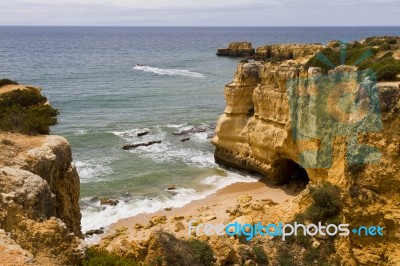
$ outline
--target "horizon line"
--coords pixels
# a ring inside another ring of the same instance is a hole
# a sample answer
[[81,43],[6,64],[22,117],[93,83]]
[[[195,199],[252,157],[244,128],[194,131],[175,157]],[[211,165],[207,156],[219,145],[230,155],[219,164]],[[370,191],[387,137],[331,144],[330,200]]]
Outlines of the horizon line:
[[308,25],[297,25],[293,26],[287,25],[262,26],[258,25],[247,25],[243,26],[235,25],[222,26],[218,25],[187,25],[189,26],[181,25],[25,25],[12,24],[8,25],[0,25],[0,27],[165,27],[163,28],[172,27],[184,27],[188,28],[205,27],[222,27],[226,28],[233,27],[237,28],[239,27],[243,28],[254,27],[263,27],[267,28],[269,27],[274,28],[272,27],[283,28],[287,27],[294,28],[307,27],[312,28],[335,27],[400,27],[400,25],[326,25],[322,26]]

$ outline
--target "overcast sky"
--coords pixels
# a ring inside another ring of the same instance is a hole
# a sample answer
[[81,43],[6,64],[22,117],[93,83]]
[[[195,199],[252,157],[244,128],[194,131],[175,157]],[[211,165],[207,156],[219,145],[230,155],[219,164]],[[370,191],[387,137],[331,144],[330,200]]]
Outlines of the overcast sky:
[[371,26],[400,25],[400,0],[263,0],[174,0],[170,1],[158,0],[25,0],[0,0],[0,25],[97,25],[156,26]]

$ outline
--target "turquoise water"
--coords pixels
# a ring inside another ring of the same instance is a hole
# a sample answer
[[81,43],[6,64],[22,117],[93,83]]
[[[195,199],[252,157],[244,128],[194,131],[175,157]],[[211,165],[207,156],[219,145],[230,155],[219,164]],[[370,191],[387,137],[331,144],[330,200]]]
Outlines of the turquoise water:
[[[65,136],[71,144],[74,158],[81,180],[81,204],[83,216],[82,223],[84,231],[108,225],[118,219],[145,212],[153,212],[163,208],[183,206],[192,200],[202,198],[218,189],[235,182],[255,182],[256,178],[224,169],[214,163],[212,146],[206,136],[213,132],[215,124],[225,105],[223,91],[224,85],[231,81],[239,59],[215,57],[216,48],[225,47],[231,41],[252,41],[254,46],[270,43],[315,42],[327,42],[332,39],[353,40],[375,35],[399,35],[400,27],[350,28],[177,28],[121,27],[0,27],[0,76],[12,78],[24,83],[40,86],[53,105],[60,110],[59,124],[52,129],[54,134]],[[160,139],[163,143],[128,151],[121,150],[121,146],[128,143],[146,142]],[[179,141],[185,136],[174,136],[173,132],[194,128],[204,128],[205,132],[190,135],[191,140],[184,142]],[[92,198],[105,196],[120,199],[118,206],[100,207],[98,200]],[[165,190],[169,185],[175,185],[179,188],[173,194]],[[135,134],[147,129],[151,134],[138,138]],[[134,67],[141,63],[145,67]]]

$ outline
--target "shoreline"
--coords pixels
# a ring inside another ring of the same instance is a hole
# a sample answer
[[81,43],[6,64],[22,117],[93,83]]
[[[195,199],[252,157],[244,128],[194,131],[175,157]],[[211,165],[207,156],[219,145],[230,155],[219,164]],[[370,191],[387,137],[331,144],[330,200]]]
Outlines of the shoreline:
[[[123,235],[123,239],[130,241],[135,240],[146,240],[150,235],[152,231],[160,229],[174,234],[179,237],[183,237],[188,236],[188,231],[184,229],[189,221],[193,220],[197,222],[207,222],[213,224],[230,222],[229,217],[230,213],[229,209],[236,206],[241,197],[249,197],[254,201],[271,201],[280,204],[293,198],[298,193],[294,193],[283,186],[277,186],[260,181],[250,183],[240,182],[229,185],[217,191],[203,199],[195,200],[182,207],[169,210],[161,210],[154,213],[137,215],[127,218],[121,219],[115,223],[111,224],[100,237],[101,242],[105,239]],[[152,224],[149,220],[153,220]]]

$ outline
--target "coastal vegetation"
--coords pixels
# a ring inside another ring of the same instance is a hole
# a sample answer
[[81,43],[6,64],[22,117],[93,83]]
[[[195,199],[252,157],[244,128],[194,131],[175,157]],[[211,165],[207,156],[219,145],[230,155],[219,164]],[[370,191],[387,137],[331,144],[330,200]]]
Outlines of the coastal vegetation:
[[[47,104],[47,98],[39,93],[41,92],[35,88],[27,87],[24,89],[18,89],[3,93],[0,96],[0,130],[33,135],[40,134],[48,134],[50,131],[49,127],[57,123],[58,110]],[[13,81],[1,79],[0,83],[5,84],[15,84]]]
[[395,58],[393,52],[390,51],[398,48],[397,39],[392,37],[372,37],[367,39],[363,42],[353,42],[348,44],[344,44],[340,42],[336,42],[326,48],[322,49],[319,53],[315,54],[305,65],[306,69],[310,67],[319,67],[325,71],[325,73],[337,66],[344,64],[357,66],[357,70],[369,70],[369,74],[374,73],[378,81],[390,81],[397,80],[400,73],[400,60]]
[[135,266],[139,265],[136,262],[129,258],[121,257],[113,253],[108,252],[107,250],[94,248],[95,247],[91,247],[86,250],[86,259],[83,261],[82,266]]
[[2,87],[8,85],[17,85],[19,84],[15,81],[7,78],[2,78],[4,79],[0,79],[0,87]]
[[[279,258],[278,260],[281,265],[296,265],[297,261],[295,257],[304,249],[301,259],[305,265],[310,265],[314,264],[323,266],[332,264],[327,263],[327,258],[333,254],[335,250],[334,245],[334,236],[321,237],[315,236],[315,239],[309,236],[305,236],[301,228],[299,228],[298,236],[291,236],[284,242],[280,245],[278,250]],[[330,224],[340,224],[342,205],[340,194],[340,188],[329,183],[324,183],[322,186],[309,188],[312,201],[311,205],[306,209],[304,213],[298,213],[292,222],[307,224],[310,222],[316,224],[320,222],[325,225]]]

